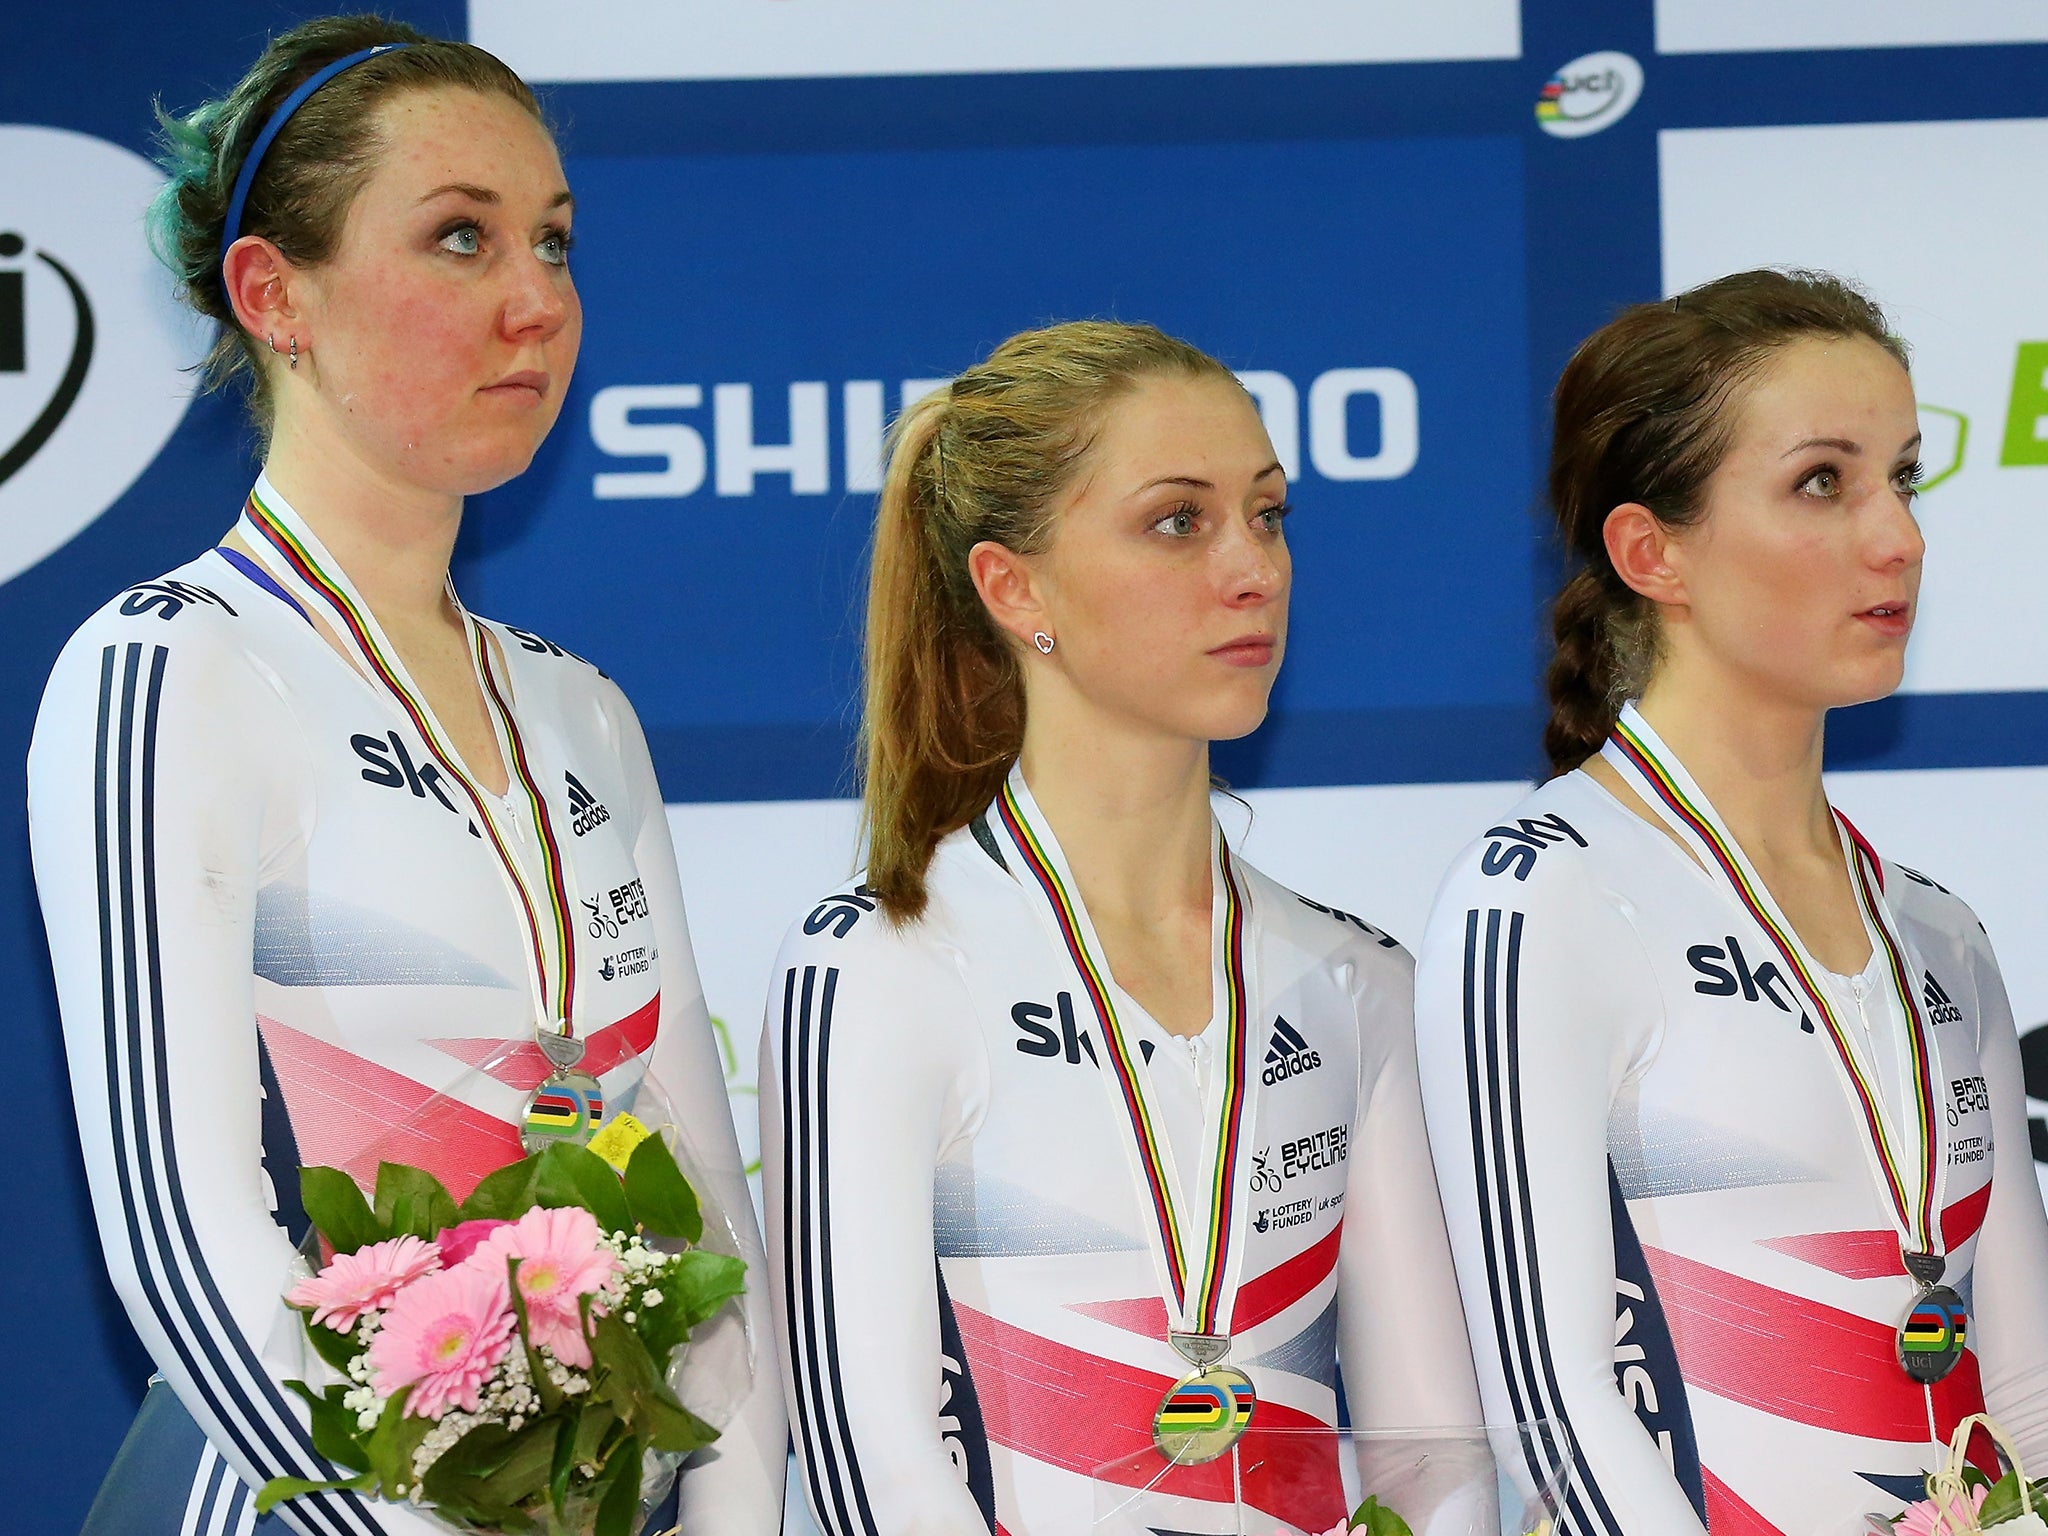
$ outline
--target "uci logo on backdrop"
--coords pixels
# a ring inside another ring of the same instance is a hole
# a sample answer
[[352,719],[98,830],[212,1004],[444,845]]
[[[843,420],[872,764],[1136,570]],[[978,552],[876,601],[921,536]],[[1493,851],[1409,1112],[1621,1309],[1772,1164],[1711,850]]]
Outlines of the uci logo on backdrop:
[[1639,98],[1645,81],[1641,64],[1629,54],[1610,49],[1581,56],[1561,67],[1542,88],[1535,107],[1536,120],[1543,131],[1555,137],[1576,138],[1599,132],[1625,117]]
[[0,161],[8,170],[0,191],[0,583],[15,577],[70,540],[124,493],[167,441],[188,405],[192,386],[182,368],[199,354],[198,330],[171,300],[168,279],[147,248],[142,214],[163,179],[148,162],[124,148],[87,135],[37,126],[0,125]]

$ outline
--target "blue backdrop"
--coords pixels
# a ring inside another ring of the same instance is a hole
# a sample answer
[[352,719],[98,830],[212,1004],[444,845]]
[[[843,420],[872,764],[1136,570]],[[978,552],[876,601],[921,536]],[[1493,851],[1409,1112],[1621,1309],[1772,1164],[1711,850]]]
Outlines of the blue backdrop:
[[[1151,319],[1247,372],[1296,463],[1297,627],[1273,722],[1220,764],[1244,787],[1501,779],[1535,771],[1542,602],[1556,575],[1536,514],[1548,390],[1571,347],[1622,304],[1657,297],[1661,279],[1658,131],[1669,128],[2048,117],[2048,44],[1657,55],[1649,0],[1525,0],[1519,60],[839,79],[587,83],[548,89],[579,202],[577,272],[589,319],[583,360],[559,427],[530,474],[472,509],[456,573],[472,606],[544,632],[618,675],[643,715],[670,801],[816,798],[847,789],[858,570],[871,508],[874,436],[911,384],[943,378],[1016,328],[1079,314]],[[17,1405],[0,1430],[0,1456],[35,1493],[4,1520],[10,1530],[74,1531],[149,1372],[103,1280],[79,1165],[22,815],[0,817],[0,973],[16,1091],[0,1228],[18,1239],[0,1333]],[[113,591],[185,560],[230,522],[252,473],[250,435],[231,401],[200,399],[129,490],[61,548],[0,588],[0,800],[23,804],[22,763],[43,676],[70,629]],[[186,107],[230,85],[271,32],[314,9],[226,0],[198,9],[78,3],[14,13],[0,55],[0,123],[62,127],[146,153],[152,96]],[[2048,692],[1915,694],[1847,715],[1832,736],[1836,763],[1889,768],[2048,764]],[[1644,63],[1641,101],[1602,132],[1568,140],[1539,131],[1535,104],[1563,62],[1611,48]],[[463,5],[404,3],[386,9],[429,30],[462,35]],[[16,230],[8,164],[0,159],[0,235]],[[7,372],[7,271],[0,259],[0,375]]]

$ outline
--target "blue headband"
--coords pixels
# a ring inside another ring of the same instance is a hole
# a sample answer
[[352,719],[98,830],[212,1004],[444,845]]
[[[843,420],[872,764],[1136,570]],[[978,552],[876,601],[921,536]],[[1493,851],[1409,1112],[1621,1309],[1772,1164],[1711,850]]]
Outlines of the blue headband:
[[241,234],[241,222],[254,178],[269,148],[292,116],[314,93],[337,75],[375,56],[408,46],[404,43],[388,43],[363,49],[333,61],[310,76],[289,94],[272,114],[252,144],[239,170],[228,206],[221,246],[222,261]]

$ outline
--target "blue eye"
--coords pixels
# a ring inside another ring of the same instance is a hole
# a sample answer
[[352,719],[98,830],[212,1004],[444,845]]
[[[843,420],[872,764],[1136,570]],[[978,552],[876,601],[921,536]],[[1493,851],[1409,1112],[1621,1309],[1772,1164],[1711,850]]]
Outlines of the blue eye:
[[566,266],[574,243],[573,236],[567,230],[550,230],[535,246],[535,252],[543,262],[556,266]]
[[1291,503],[1284,502],[1264,509],[1255,516],[1267,532],[1279,532],[1283,521],[1292,511]]
[[1184,504],[1176,507],[1160,518],[1151,526],[1154,530],[1175,538],[1186,538],[1195,531],[1200,509]]
[[438,242],[441,248],[455,254],[467,256],[479,254],[481,247],[481,232],[474,223],[465,223],[452,228],[441,236]]

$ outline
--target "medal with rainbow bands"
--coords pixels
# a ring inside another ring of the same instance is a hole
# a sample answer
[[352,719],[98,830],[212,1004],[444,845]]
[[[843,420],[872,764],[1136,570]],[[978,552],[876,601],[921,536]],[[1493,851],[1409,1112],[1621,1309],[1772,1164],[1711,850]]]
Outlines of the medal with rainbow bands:
[[1858,906],[1885,957],[1887,974],[1900,1002],[1912,1058],[1912,1135],[1891,1124],[1871,1074],[1865,1069],[1820,980],[1822,972],[1701,790],[1632,703],[1624,708],[1602,754],[1728,889],[1773,945],[1810,1012],[1821,1020],[1841,1068],[1840,1078],[1865,1130],[1900,1238],[1904,1270],[1920,1287],[1896,1341],[1900,1365],[1917,1383],[1940,1381],[1962,1359],[1967,1335],[1966,1307],[1957,1292],[1941,1283],[1946,1269],[1937,1216],[1945,1160],[1936,1110],[1934,1046],[1914,989],[1904,946],[1882,898],[1882,871],[1874,851],[1839,811],[1833,812],[1847,837],[1849,866]]
[[[476,678],[510,778],[509,794],[501,801],[476,784],[372,613],[339,565],[289,504],[262,477],[250,494],[238,531],[271,576],[309,613],[317,610],[410,720],[437,766],[467,796],[475,827],[493,850],[524,931],[539,1043],[553,1070],[527,1102],[521,1140],[529,1152],[564,1139],[586,1143],[602,1124],[604,1099],[596,1079],[576,1069],[585,1047],[574,1031],[572,1008],[575,986],[574,928],[566,862],[484,631],[451,594],[468,637]],[[521,861],[514,841],[531,844],[532,862]]]
[[1155,1415],[1154,1440],[1162,1454],[1180,1463],[1203,1463],[1224,1455],[1248,1427],[1257,1404],[1253,1383],[1243,1372],[1222,1363],[1230,1348],[1228,1322],[1240,1254],[1240,1151],[1251,1135],[1254,1075],[1248,1061],[1248,1023],[1252,1013],[1246,950],[1246,906],[1227,844],[1217,830],[1215,878],[1221,898],[1223,1040],[1219,1065],[1224,1075],[1203,1229],[1190,1229],[1194,1208],[1183,1201],[1169,1146],[1147,1103],[1147,1072],[1135,1041],[1127,1039],[1116,1011],[1100,946],[1056,842],[1040,816],[1019,771],[1013,769],[995,805],[1050,913],[1051,921],[1097,1020],[1108,1071],[1104,1074],[1153,1218],[1170,1326],[1167,1340],[1192,1369],[1166,1395]]

